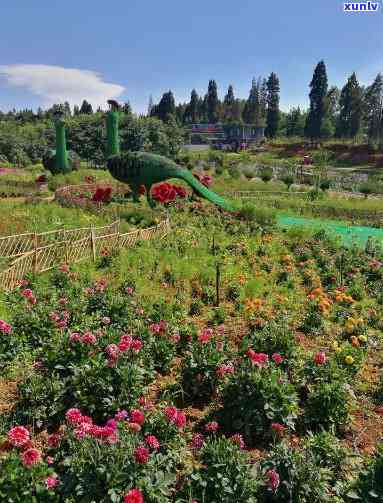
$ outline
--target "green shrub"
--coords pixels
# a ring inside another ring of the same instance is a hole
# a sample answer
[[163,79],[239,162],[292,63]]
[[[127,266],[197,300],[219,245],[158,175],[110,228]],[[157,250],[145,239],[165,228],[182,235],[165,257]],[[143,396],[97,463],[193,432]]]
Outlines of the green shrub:
[[183,492],[185,496],[185,501],[189,501],[231,503],[252,503],[256,501],[257,484],[252,468],[246,455],[231,439],[221,438],[208,440],[204,445],[198,454],[198,459],[201,467],[198,472],[194,471],[188,478]]
[[217,413],[218,421],[224,431],[241,433],[249,447],[255,444],[257,438],[268,438],[271,434],[271,423],[281,423],[293,429],[298,410],[298,398],[293,385],[289,383],[286,375],[281,371],[272,367],[263,369],[253,368],[244,366],[237,370],[226,386],[222,389],[222,409]]
[[357,480],[353,485],[352,489],[346,494],[345,501],[350,502],[359,501],[365,503],[377,503],[383,501],[383,444],[379,444],[375,458],[372,458],[368,463],[367,469],[361,472]]
[[315,429],[322,428],[326,430],[334,428],[339,431],[347,424],[349,416],[349,395],[345,388],[344,382],[335,381],[329,383],[321,382],[315,385],[309,392],[305,405],[305,420],[308,426]]

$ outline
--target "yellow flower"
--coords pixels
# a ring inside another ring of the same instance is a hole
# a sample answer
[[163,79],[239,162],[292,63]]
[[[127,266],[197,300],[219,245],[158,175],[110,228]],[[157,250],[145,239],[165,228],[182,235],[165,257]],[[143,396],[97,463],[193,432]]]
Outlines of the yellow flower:
[[360,335],[359,337],[359,341],[363,343],[366,343],[367,341],[367,336],[364,335]]
[[332,348],[335,352],[339,347],[339,345],[337,341],[335,341],[334,343],[333,341]]
[[345,357],[345,363],[349,365],[353,364],[354,362],[354,358],[350,355],[349,355]]
[[339,347],[337,347],[335,351],[337,352],[335,353],[339,353],[343,350]]

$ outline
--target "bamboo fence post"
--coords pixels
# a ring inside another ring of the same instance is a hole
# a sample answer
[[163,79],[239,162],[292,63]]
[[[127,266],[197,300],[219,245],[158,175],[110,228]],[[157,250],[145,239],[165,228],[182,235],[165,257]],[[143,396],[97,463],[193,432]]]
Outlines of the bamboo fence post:
[[37,273],[37,246],[38,244],[37,239],[37,234],[38,233],[34,232],[33,241],[33,257],[32,266],[33,274],[36,275]]
[[90,233],[91,247],[93,259],[94,263],[96,260],[96,249],[95,234],[93,226],[90,229]]

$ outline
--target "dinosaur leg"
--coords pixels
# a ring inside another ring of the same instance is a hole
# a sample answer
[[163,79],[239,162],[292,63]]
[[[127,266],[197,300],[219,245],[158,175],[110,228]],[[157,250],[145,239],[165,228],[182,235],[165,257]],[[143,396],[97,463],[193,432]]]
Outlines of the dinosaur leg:
[[140,187],[131,185],[132,195],[133,202],[137,203],[141,201],[140,200],[139,188]]
[[146,185],[146,189],[147,201],[150,207],[153,208],[155,207],[155,202],[151,196],[151,185]]

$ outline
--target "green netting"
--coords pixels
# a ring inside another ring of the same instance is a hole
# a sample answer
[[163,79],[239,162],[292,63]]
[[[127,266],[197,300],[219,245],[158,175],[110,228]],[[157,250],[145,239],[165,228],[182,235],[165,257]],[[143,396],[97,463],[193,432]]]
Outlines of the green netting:
[[354,244],[354,243],[360,246],[364,246],[369,238],[371,238],[376,242],[378,242],[383,245],[383,229],[364,226],[356,226],[348,225],[345,223],[319,219],[310,219],[302,217],[295,217],[283,215],[277,216],[278,223],[281,227],[300,226],[309,227],[312,229],[325,229],[327,232],[335,234],[341,237],[343,244],[347,245]]

